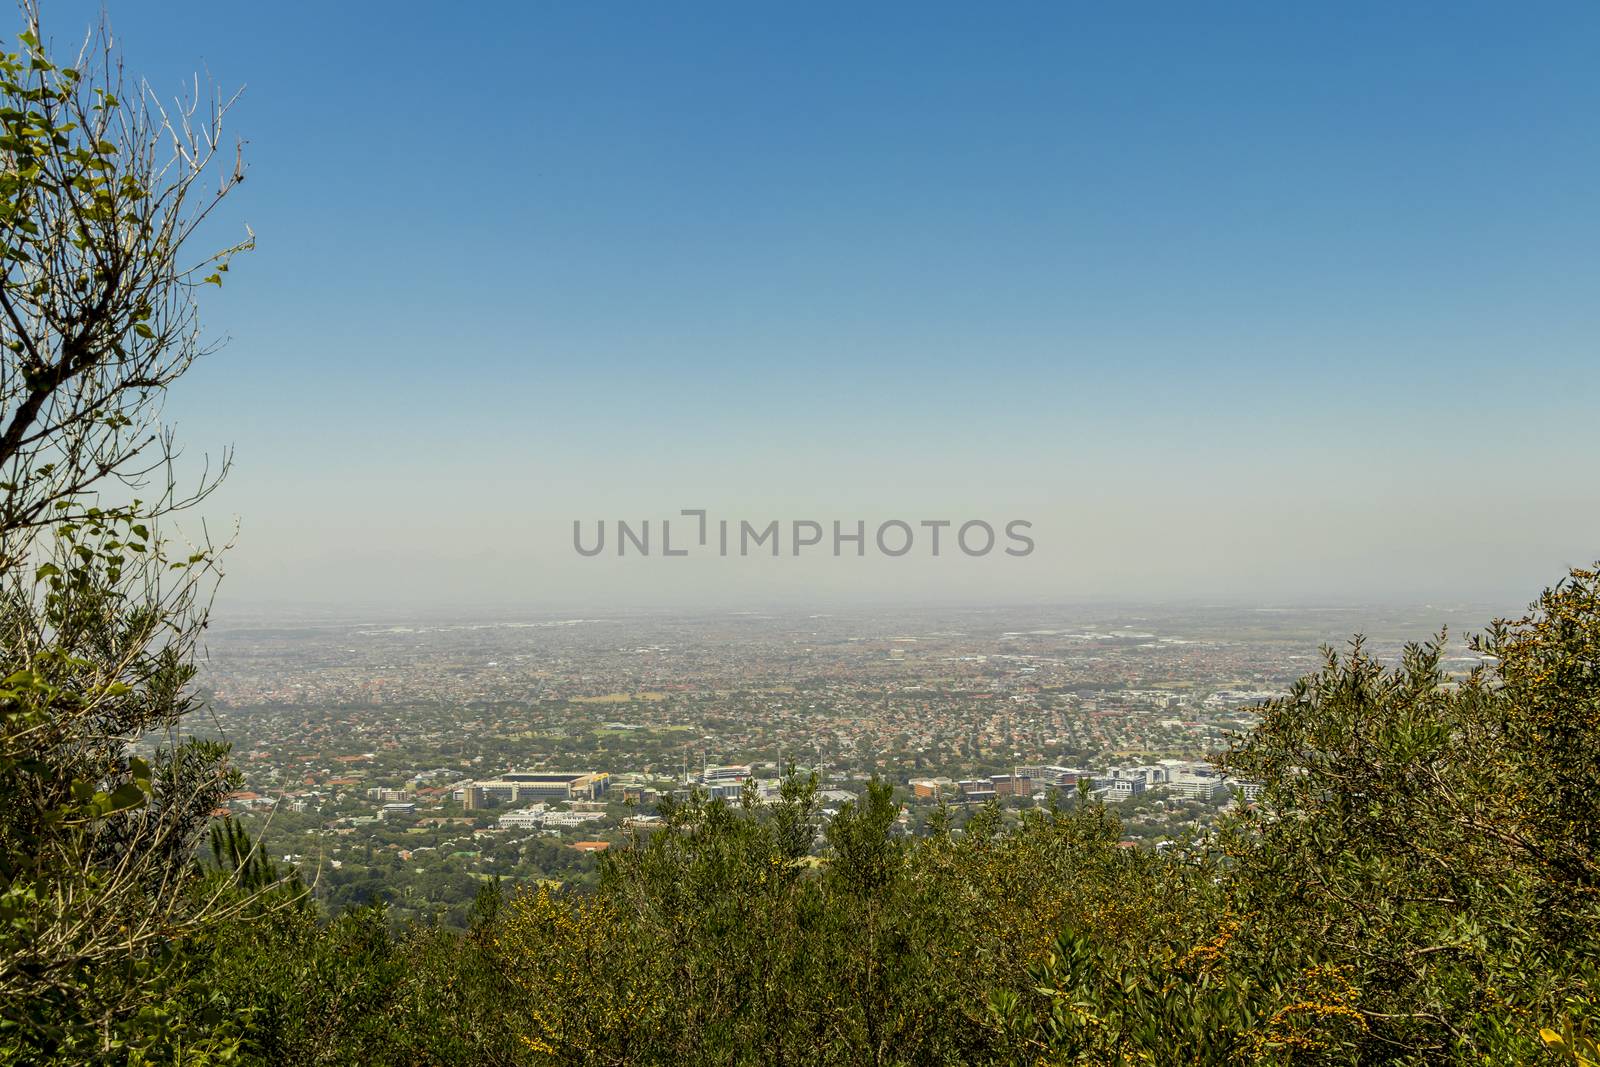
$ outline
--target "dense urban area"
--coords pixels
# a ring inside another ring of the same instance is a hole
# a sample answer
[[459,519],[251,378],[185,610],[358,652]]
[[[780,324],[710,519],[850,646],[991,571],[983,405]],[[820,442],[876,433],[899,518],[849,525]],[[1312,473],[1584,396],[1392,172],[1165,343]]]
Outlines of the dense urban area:
[[[497,876],[511,883],[593,883],[599,852],[651,829],[663,798],[696,790],[739,804],[770,801],[785,773],[817,774],[824,820],[875,778],[895,785],[902,833],[918,834],[936,813],[958,826],[977,809],[1077,803],[1086,793],[1115,808],[1129,847],[1156,848],[1208,828],[1221,810],[1252,798],[1253,783],[1226,779],[1207,760],[1255,720],[1254,706],[1316,667],[1322,647],[1364,630],[1373,653],[1393,659],[1404,639],[1488,614],[1482,609],[1298,609],[1199,606],[945,611],[914,614],[632,614],[587,618],[395,621],[234,619],[213,628],[202,678],[210,713],[189,719],[187,730],[229,740],[244,778],[227,807],[286,866],[294,866],[334,910],[383,901],[396,924],[418,918],[463,925],[479,885]],[[1479,661],[1453,634],[1446,668],[1465,672]]]

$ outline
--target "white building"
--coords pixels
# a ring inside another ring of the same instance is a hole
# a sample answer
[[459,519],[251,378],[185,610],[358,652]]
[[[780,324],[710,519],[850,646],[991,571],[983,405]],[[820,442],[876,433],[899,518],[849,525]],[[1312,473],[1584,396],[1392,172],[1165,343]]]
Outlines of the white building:
[[574,827],[603,819],[603,813],[593,812],[571,811],[558,812],[550,811],[543,814],[542,825],[547,828],[567,828]]
[[533,828],[542,826],[547,815],[546,804],[535,804],[530,807],[513,811],[500,815],[497,820],[497,825],[502,828]]

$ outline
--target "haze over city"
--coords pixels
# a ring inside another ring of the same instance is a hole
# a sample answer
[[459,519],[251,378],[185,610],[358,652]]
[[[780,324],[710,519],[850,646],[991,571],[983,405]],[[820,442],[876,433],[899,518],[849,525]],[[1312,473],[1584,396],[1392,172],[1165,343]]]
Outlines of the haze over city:
[[0,1067],[485,1064],[521,1067],[1111,1067],[1429,1067],[1600,1063],[1600,201],[1600,5],[1167,3],[372,3],[19,0],[0,49]]

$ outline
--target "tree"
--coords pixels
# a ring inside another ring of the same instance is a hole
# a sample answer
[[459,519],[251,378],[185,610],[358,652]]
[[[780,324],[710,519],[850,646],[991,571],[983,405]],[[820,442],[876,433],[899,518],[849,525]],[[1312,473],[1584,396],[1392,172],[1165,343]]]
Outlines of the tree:
[[[226,458],[184,490],[174,468],[178,450],[160,418],[165,391],[211,347],[202,340],[195,295],[204,284],[220,284],[232,256],[250,247],[250,239],[210,254],[193,253],[195,233],[244,175],[239,153],[223,154],[222,123],[230,101],[212,93],[165,106],[145,84],[127,80],[107,25],[90,34],[70,67],[56,64],[46,51],[37,8],[28,1],[18,51],[0,54],[0,615],[0,1051],[37,1059],[112,1054],[122,1041],[118,1022],[150,1001],[152,983],[183,936],[242,906],[223,886],[199,893],[193,855],[207,819],[233,782],[224,745],[177,741],[170,731],[195,708],[193,656],[218,571],[218,550],[208,542],[180,548],[162,535],[161,522],[209,494],[227,468]],[[145,760],[131,755],[132,744],[159,730],[174,738]]]
[[1183,1062],[1285,1064],[1600,1063],[1595,990],[1600,976],[1600,901],[1596,892],[1600,764],[1600,574],[1576,569],[1518,620],[1496,622],[1471,645],[1486,658],[1466,676],[1444,671],[1445,636],[1407,647],[1395,665],[1376,659],[1359,638],[1260,711],[1260,723],[1221,759],[1228,772],[1259,785],[1258,799],[1226,819],[1216,835],[1167,852],[1180,860],[1133,895],[1145,909],[1185,882],[1194,893],[1143,946],[1068,921],[1054,952],[1032,970],[1030,993],[1000,987],[991,999],[1016,1062]]

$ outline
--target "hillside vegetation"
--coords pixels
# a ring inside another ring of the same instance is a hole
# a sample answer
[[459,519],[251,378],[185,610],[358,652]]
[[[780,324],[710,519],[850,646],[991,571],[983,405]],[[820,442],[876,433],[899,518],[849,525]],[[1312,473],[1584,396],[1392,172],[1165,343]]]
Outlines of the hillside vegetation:
[[[667,805],[660,829],[606,853],[593,891],[485,884],[466,934],[424,924],[396,934],[381,910],[322,915],[296,874],[277,871],[239,827],[211,815],[237,781],[224,744],[183,739],[218,552],[209,543],[179,545],[165,521],[217,485],[204,472],[185,490],[159,413],[163,392],[201,355],[194,293],[221,282],[238,244],[206,256],[184,251],[244,170],[218,148],[226,101],[199,99],[187,114],[159,108],[138,85],[127,85],[104,37],[68,66],[50,59],[32,17],[17,51],[0,55],[0,741],[0,1064],[1415,1064],[1597,1063],[1600,893],[1600,573],[1573,570],[1518,619],[1493,623],[1475,643],[1485,665],[1468,678],[1441,672],[1442,637],[1410,647],[1399,664],[1379,663],[1355,640],[1283,698],[1261,707],[1259,726],[1219,758],[1228,773],[1262,790],[1212,833],[1157,852],[1125,847],[1115,818],[1084,795],[1012,818],[996,808],[914,839],[899,834],[891,786],[878,782],[824,824],[812,780],[791,774],[778,804],[689,800]],[[167,736],[153,760],[130,757],[130,741]],[[220,183],[200,182],[220,157]]]
[[[876,783],[816,834],[815,783],[792,775],[777,805],[692,800],[668,807],[664,826],[606,857],[596,892],[485,885],[467,934],[423,926],[395,935],[379,909],[320,916],[295,877],[281,878],[234,825],[217,824],[201,860],[172,859],[195,915],[233,905],[158,945],[140,943],[6,999],[0,1047],[13,1062],[490,1063],[1502,1064],[1594,1061],[1597,900],[1596,730],[1600,728],[1600,573],[1576,570],[1516,621],[1493,624],[1477,644],[1487,664],[1467,679],[1441,674],[1438,641],[1412,646],[1393,668],[1373,661],[1357,641],[1260,713],[1260,726],[1223,758],[1230,772],[1263,785],[1258,802],[1236,809],[1213,835],[1158,852],[1120,847],[1121,831],[1104,807],[1083,797],[1009,821],[992,808],[955,833],[902,837],[890,786]],[[13,905],[4,941],[7,969],[27,971],[30,946]],[[6,900],[47,887],[11,874]]]

